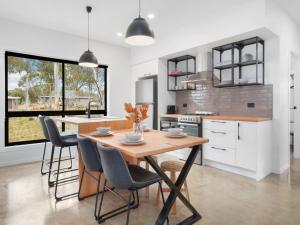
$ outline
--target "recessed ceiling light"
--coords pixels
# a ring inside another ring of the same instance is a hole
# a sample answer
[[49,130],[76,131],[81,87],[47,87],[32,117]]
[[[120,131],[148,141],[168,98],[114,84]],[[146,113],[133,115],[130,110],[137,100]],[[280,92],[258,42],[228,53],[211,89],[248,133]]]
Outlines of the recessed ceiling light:
[[119,31],[116,35],[119,37],[122,37],[124,35],[120,32]]
[[149,20],[150,18],[150,20],[155,18],[155,15],[153,13],[149,13],[147,16]]

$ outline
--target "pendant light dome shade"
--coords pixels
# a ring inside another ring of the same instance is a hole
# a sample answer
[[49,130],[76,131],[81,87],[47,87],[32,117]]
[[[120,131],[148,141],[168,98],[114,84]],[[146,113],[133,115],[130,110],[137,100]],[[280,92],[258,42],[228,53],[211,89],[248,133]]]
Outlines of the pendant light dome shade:
[[153,31],[150,29],[149,25],[145,19],[141,17],[141,0],[139,0],[139,16],[132,21],[127,30],[125,38],[125,42],[131,45],[140,46],[144,46],[153,44],[155,42],[154,35]]
[[79,61],[79,65],[85,67],[98,67],[98,61],[96,57],[92,51],[90,51],[89,46],[90,46],[89,35],[89,14],[91,13],[92,9],[92,7],[88,6],[86,8],[88,15],[88,50],[83,53],[80,57]]
[[84,52],[81,56],[79,60],[79,64],[80,66],[89,67],[98,67],[98,63],[97,59],[94,54],[94,53],[89,50],[88,50]]
[[135,18],[129,26],[126,33],[126,43],[133,45],[139,46],[150,45],[154,43],[155,42],[154,35],[153,31],[150,29],[149,25],[145,19],[141,17],[137,17],[139,18]]

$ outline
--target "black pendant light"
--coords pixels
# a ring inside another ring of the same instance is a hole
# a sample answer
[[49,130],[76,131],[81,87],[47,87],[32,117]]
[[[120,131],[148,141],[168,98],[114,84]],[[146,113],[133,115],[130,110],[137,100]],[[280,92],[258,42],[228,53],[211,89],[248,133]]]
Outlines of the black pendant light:
[[89,36],[89,14],[91,13],[92,9],[92,7],[91,6],[87,6],[86,8],[88,15],[88,50],[84,52],[81,56],[79,60],[79,65],[85,67],[98,67],[98,63],[97,59],[92,51],[90,51],[89,47],[90,43]]
[[149,25],[145,19],[141,17],[141,0],[139,0],[139,16],[133,20],[131,24],[129,26],[126,33],[126,38],[125,40],[127,44],[138,46],[144,46],[153,44],[155,42],[154,35],[153,31],[150,29]]

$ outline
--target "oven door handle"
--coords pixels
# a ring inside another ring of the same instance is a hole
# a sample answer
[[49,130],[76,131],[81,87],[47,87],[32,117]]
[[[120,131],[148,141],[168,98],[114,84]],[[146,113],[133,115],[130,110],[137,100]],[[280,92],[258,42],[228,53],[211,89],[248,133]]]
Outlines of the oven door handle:
[[188,123],[183,123],[179,122],[181,123],[177,123],[178,125],[189,126],[198,127],[198,124]]

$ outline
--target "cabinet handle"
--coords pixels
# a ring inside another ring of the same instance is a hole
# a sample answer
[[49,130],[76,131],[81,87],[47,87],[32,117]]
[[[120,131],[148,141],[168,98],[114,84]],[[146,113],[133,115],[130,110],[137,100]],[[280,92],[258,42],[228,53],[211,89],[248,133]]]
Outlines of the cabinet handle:
[[238,140],[240,140],[240,123],[238,121]]
[[223,132],[211,131],[211,133],[214,133],[226,135],[226,132]]
[[225,151],[227,150],[225,148],[211,147],[213,149]]
[[210,122],[216,123],[220,123],[225,124],[227,122],[225,121],[212,121]]

